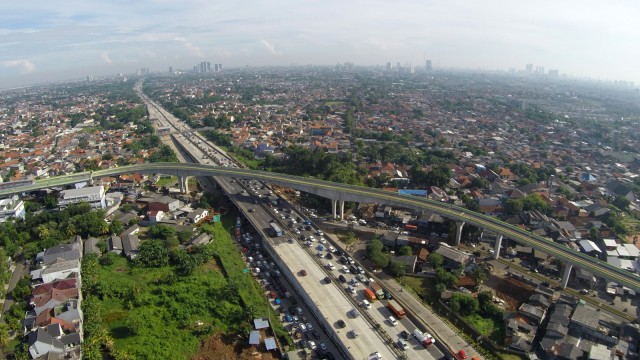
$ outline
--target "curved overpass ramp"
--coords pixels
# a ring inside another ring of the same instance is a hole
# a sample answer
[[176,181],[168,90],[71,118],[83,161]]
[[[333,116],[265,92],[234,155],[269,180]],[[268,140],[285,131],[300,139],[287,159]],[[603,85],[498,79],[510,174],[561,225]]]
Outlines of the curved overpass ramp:
[[393,193],[378,189],[342,184],[304,177],[261,171],[198,164],[176,163],[146,163],[90,172],[72,174],[36,181],[33,185],[8,189],[0,191],[0,196],[86,181],[96,177],[110,176],[129,173],[163,174],[181,176],[219,176],[256,179],[307,192],[331,199],[356,202],[381,202],[386,204],[435,212],[454,221],[461,221],[494,232],[507,238],[549,254],[563,262],[589,271],[593,274],[640,292],[640,278],[635,274],[573,250],[544,238],[533,234],[526,230],[506,223],[492,217],[467,210],[467,209],[436,201]]

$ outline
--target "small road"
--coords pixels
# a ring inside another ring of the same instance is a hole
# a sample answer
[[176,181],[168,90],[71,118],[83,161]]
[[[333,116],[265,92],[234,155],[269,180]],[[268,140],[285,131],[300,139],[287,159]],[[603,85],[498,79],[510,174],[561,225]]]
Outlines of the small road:
[[14,270],[9,281],[7,289],[6,298],[2,308],[2,312],[0,314],[0,320],[7,310],[8,311],[14,302],[12,298],[9,298],[9,294],[15,287],[20,278],[23,276],[24,265],[22,261],[17,262]]

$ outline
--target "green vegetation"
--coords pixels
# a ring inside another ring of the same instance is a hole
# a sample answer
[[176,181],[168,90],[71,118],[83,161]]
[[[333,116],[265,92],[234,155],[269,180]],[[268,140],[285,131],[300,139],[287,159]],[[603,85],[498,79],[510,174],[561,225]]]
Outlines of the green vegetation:
[[175,176],[165,176],[159,178],[155,185],[159,187],[175,184],[177,180],[177,177]]
[[[155,359],[188,359],[196,350],[201,337],[215,333],[236,334],[247,337],[254,317],[267,317],[276,318],[262,290],[249,273],[244,271],[244,264],[235,244],[227,231],[233,221],[226,217],[222,223],[208,224],[203,228],[215,238],[211,244],[188,253],[182,250],[169,250],[163,242],[176,236],[175,231],[171,232],[162,227],[156,227],[146,234],[155,238],[142,243],[137,259],[132,264],[122,257],[116,257],[104,262],[96,259],[87,258],[83,261],[84,293],[89,306],[85,308],[87,336],[85,343],[87,359],[99,359],[102,346],[116,359],[136,358]],[[286,333],[280,324],[274,324],[276,332],[287,343]]]
[[77,234],[84,237],[106,235],[109,231],[109,225],[103,220],[104,212],[100,210],[93,211],[88,203],[70,205],[62,211],[50,212],[42,212],[36,215],[28,213],[25,219],[12,222],[0,223],[0,243],[4,248],[9,256],[13,257],[21,252],[27,260],[33,258],[36,254],[44,249],[66,241]]

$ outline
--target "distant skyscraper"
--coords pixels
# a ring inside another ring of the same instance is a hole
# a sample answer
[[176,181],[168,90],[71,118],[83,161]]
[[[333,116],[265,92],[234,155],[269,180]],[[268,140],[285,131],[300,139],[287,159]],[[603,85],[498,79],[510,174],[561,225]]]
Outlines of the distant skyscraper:
[[387,62],[386,65],[386,69],[387,71],[391,71],[392,67],[392,63],[391,62]]
[[396,67],[396,71],[400,72],[402,69],[400,62],[397,62]]
[[169,74],[173,74],[173,69],[171,65],[169,68]]
[[526,64],[526,72],[531,73],[533,70],[533,64]]
[[206,62],[206,71],[209,72],[211,71],[211,64],[210,62]]
[[426,60],[425,65],[426,72],[427,71],[432,71],[432,61],[430,60]]
[[214,64],[214,72],[218,72],[219,70],[219,64]]
[[223,67],[222,64],[218,64],[218,67],[219,71],[222,71]]
[[559,76],[559,70],[555,69],[549,69],[548,72],[548,76],[551,78],[558,78]]

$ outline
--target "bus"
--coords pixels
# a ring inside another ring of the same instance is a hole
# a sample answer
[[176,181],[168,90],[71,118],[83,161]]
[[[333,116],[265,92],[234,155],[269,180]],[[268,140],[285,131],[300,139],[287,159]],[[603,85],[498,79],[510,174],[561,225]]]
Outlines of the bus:
[[275,222],[271,222],[270,224],[272,235],[276,237],[279,237],[283,235],[283,231],[281,229]]

